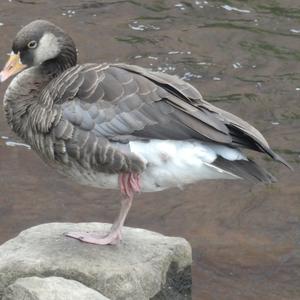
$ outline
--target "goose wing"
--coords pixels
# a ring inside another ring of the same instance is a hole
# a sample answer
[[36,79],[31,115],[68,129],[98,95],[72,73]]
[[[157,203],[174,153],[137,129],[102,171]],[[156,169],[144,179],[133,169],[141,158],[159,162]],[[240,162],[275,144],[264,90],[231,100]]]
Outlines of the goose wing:
[[[141,67],[123,64],[102,65],[86,64],[69,69],[51,83],[44,92],[41,101],[56,108],[60,113],[61,117],[52,128],[52,132],[59,142],[63,141],[64,145],[73,156],[82,157],[82,151],[91,153],[89,161],[96,158],[91,154],[103,151],[102,157],[107,156],[107,151],[111,154],[108,162],[103,158],[100,162],[108,165],[108,170],[119,171],[123,163],[123,169],[129,170],[133,165],[137,168],[142,168],[142,164],[135,156],[125,160],[129,156],[115,146],[136,139],[168,139],[179,140],[191,138],[223,144],[233,147],[243,147],[267,153],[273,158],[284,163],[283,159],[273,152],[264,138],[255,128],[239,118],[214,106],[203,100],[201,95],[194,87],[174,76],[149,71]],[[112,161],[118,161],[120,165],[112,167]],[[114,155],[118,155],[118,159],[114,159]]]
[[[176,77],[164,73],[152,72],[138,66],[120,64],[119,66],[124,69],[141,75],[163,88],[173,96],[165,99],[169,104],[176,107],[180,110],[179,115],[182,117],[178,118],[186,125],[190,124],[190,127],[206,137],[213,142],[222,143],[226,144],[232,147],[246,148],[266,153],[272,158],[282,163],[291,169],[291,166],[281,157],[271,149],[267,141],[259,131],[247,122],[238,117],[211,104],[204,100],[198,90],[191,85]],[[211,129],[215,130],[214,134],[217,134],[217,138],[214,138],[213,134],[208,136],[204,134],[206,128],[203,123]],[[196,129],[193,125],[196,120],[197,125]],[[198,114],[191,113],[196,109]]]

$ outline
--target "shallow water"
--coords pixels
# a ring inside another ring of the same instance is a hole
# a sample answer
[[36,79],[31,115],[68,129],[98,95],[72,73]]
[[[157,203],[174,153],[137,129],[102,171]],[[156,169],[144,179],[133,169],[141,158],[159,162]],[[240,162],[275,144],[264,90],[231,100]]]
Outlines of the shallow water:
[[[173,74],[177,74],[200,89],[205,99],[242,117],[260,129],[275,150],[283,155],[295,168],[293,172],[261,155],[251,154],[279,179],[278,183],[268,186],[257,185],[253,186],[243,182],[204,182],[187,187],[184,191],[172,190],[138,196],[127,220],[127,225],[141,227],[171,235],[183,236],[192,243],[194,257],[193,272],[193,299],[300,299],[300,166],[300,67],[300,8],[298,0],[238,1],[168,1],[158,0],[130,1],[2,0],[0,4],[0,64],[4,64],[13,38],[21,26],[36,18],[45,18],[58,24],[70,33],[77,44],[80,62],[111,62],[120,61],[135,64]],[[2,113],[0,119],[0,243],[11,238],[27,227],[46,222],[70,222],[93,221],[111,222],[118,211],[118,192],[105,191],[79,186],[57,174],[42,163],[35,153],[22,144],[11,132]],[[1,99],[7,86],[6,82],[0,87]]]

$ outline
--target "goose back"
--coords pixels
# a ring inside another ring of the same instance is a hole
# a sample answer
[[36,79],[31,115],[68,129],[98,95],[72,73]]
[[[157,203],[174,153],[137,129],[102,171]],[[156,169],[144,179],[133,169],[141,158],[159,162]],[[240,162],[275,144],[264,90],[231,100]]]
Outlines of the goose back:
[[[60,119],[55,123],[45,127],[50,128],[56,144],[57,154],[64,149],[66,153],[79,159],[85,154],[89,158],[87,164],[91,165],[96,160],[95,156],[99,157],[101,151],[95,149],[102,149],[102,159],[98,162],[107,165],[107,172],[115,172],[121,169],[128,170],[131,159],[138,160],[134,155],[125,163],[129,150],[119,145],[134,140],[165,139],[174,140],[183,140],[194,139],[227,145],[234,148],[243,147],[267,153],[272,157],[285,163],[279,156],[272,151],[263,136],[251,125],[237,117],[214,106],[203,100],[201,94],[192,86],[176,77],[161,73],[152,72],[137,66],[122,64],[84,64],[69,69],[50,82],[41,94],[40,101],[43,106],[55,108],[60,114]],[[139,168],[143,168],[142,162],[138,162]],[[113,167],[113,160],[119,162]],[[112,153],[107,156],[107,149]],[[105,157],[110,157],[106,162]]]

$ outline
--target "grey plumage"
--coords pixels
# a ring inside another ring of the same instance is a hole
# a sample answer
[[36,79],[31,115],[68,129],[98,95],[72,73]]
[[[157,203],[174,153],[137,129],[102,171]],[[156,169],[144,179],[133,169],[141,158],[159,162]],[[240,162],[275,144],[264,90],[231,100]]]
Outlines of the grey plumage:
[[[67,169],[75,166],[89,170],[111,174],[131,172],[141,173],[147,167],[144,161],[130,151],[126,144],[132,140],[148,140],[152,139],[185,140],[195,139],[224,145],[234,148],[246,148],[265,153],[274,159],[288,165],[282,158],[273,152],[264,138],[256,129],[241,119],[206,102],[194,87],[176,77],[161,73],[152,72],[137,66],[122,64],[90,64],[76,65],[75,49],[72,40],[60,30],[52,28],[49,22],[42,27],[48,32],[58,33],[60,42],[61,52],[55,59],[51,58],[38,66],[34,66],[23,72],[9,87],[5,96],[5,112],[9,123],[15,132],[23,138],[47,163]],[[274,178],[251,162],[245,163],[226,162],[219,158],[216,165],[246,178],[251,177],[268,182]],[[21,35],[14,44],[16,47],[31,34],[25,27]],[[43,34],[34,33],[41,38]],[[28,52],[24,57],[29,57]]]
[[258,165],[253,161],[249,159],[247,160],[237,160],[233,161],[227,160],[223,158],[219,155],[216,160],[213,163],[213,165],[218,167],[224,170],[232,173],[240,177],[248,180],[255,183],[255,182],[259,182],[272,183],[277,181],[275,177],[271,174]]

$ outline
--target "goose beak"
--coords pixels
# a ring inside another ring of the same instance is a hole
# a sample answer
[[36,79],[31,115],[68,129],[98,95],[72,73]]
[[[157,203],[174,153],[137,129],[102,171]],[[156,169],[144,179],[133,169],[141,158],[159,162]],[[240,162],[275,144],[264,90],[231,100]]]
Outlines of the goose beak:
[[10,55],[9,59],[3,69],[0,73],[0,82],[3,82],[10,77],[18,73],[26,67],[26,65],[22,64],[20,60],[20,56],[19,53],[16,54],[12,51]]

